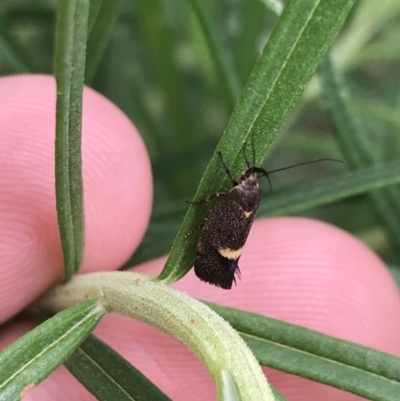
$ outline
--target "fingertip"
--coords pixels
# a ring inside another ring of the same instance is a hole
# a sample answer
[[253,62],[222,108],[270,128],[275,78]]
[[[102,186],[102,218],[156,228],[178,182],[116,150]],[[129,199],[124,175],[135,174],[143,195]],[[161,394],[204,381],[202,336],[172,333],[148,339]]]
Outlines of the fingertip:
[[114,270],[122,265],[138,246],[147,227],[151,212],[153,191],[151,167],[149,157],[143,141],[133,124],[119,108],[97,92],[89,88],[85,88],[83,110],[83,158],[85,162],[83,166],[85,197],[85,234],[89,241],[85,250],[85,255],[81,272],[85,272],[104,270]]
[[[54,155],[56,87],[54,77],[43,75],[24,75],[0,78],[0,117],[1,131],[0,152],[6,156],[0,159],[0,189],[1,193],[0,218],[3,224],[0,230],[0,276],[0,305],[0,323],[22,309],[63,275],[63,261],[56,216],[55,199]],[[93,90],[85,87],[83,97],[82,148],[85,216],[85,248],[82,272],[117,269],[130,255],[139,244],[149,220],[152,196],[152,179],[149,158],[142,140],[132,123],[115,105]]]

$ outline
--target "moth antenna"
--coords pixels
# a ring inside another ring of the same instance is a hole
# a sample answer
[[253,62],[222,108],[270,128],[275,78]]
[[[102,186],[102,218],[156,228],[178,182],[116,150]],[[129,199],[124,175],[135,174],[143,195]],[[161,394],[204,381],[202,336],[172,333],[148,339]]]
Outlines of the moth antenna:
[[272,172],[273,173],[293,168],[299,166],[324,161],[333,161],[343,163],[345,163],[341,160],[329,158],[322,158],[324,159],[319,159],[311,161],[299,163],[293,165],[278,169],[270,171],[265,170],[261,167],[253,167],[254,171],[260,174],[260,177],[264,176],[268,179],[271,192],[272,192],[272,186],[271,181],[269,176]]
[[293,168],[299,166],[315,163],[325,161],[331,161],[338,162],[344,164],[344,161],[338,159],[328,158],[324,158],[320,159],[314,160],[311,161],[298,163],[293,165],[277,169],[268,172],[269,175],[270,174],[277,172],[282,171]]

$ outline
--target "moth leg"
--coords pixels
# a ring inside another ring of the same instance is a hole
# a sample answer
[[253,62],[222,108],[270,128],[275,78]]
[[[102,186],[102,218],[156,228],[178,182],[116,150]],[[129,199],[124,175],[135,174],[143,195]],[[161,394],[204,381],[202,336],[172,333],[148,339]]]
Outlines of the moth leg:
[[212,194],[207,197],[206,199],[199,201],[186,201],[187,203],[192,204],[200,204],[204,203],[207,204],[211,202],[215,199],[220,196],[226,195],[226,193],[218,192],[213,194]]
[[225,169],[226,174],[228,175],[232,182],[234,186],[238,185],[238,183],[236,179],[234,177],[232,172],[223,159],[222,154],[219,150],[218,152],[219,156],[223,165]]
[[243,156],[247,165],[248,169],[252,168],[251,167],[251,165],[247,157],[246,150],[246,143],[244,143],[243,146]]

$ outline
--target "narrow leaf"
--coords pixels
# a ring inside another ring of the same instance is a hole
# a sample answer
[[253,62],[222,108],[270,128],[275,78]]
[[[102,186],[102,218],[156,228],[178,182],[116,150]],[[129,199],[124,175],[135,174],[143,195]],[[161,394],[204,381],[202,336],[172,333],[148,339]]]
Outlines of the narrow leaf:
[[249,77],[251,71],[255,64],[259,54],[259,45],[260,37],[263,32],[263,28],[265,23],[267,11],[265,4],[259,0],[249,0],[240,3],[239,21],[240,31],[238,37],[238,42],[236,52],[236,62],[238,74],[240,78],[240,81],[245,83]]
[[97,18],[100,12],[104,0],[91,0],[90,3],[89,9],[88,24],[88,35],[90,35],[92,31],[97,20]]
[[[354,99],[349,102],[349,106],[351,110],[355,113],[362,115],[369,118],[373,118],[381,121],[385,123],[390,124],[396,129],[400,129],[400,117],[399,112],[396,108],[390,107],[381,103],[374,101],[367,101],[359,99]],[[400,51],[399,54],[400,57]]]
[[302,184],[296,187],[274,193],[265,192],[257,214],[259,217],[264,216],[270,216],[290,214],[302,212],[308,209],[344,199],[353,196],[361,194],[380,188],[400,183],[400,160],[396,160],[392,162],[383,163],[379,165],[345,173],[335,177]]
[[221,86],[225,94],[225,98],[227,103],[230,107],[232,109],[239,96],[240,87],[236,72],[234,70],[233,62],[223,45],[219,34],[208,10],[207,11],[206,3],[200,0],[190,0],[189,2],[202,29],[205,40],[207,44],[210,55],[210,59],[214,63],[214,67],[217,76],[221,82]]
[[170,123],[170,130],[176,141],[185,143],[189,141],[188,129],[191,125],[181,79],[177,66],[173,49],[175,49],[171,28],[161,0],[136,0],[135,4],[137,11],[137,18],[139,25],[142,29],[147,43],[146,47],[151,64],[150,66],[155,80],[157,80],[165,98],[165,103],[167,119]]
[[56,198],[57,212],[64,257],[65,273],[65,279],[69,280],[80,267],[83,252],[84,240],[83,189],[82,184],[81,157],[82,95],[84,79],[89,0],[59,0],[58,5],[56,36],[55,73],[57,82],[56,133]]
[[242,336],[261,364],[293,374],[336,387],[376,401],[396,401],[400,392],[400,358],[366,347],[329,336],[298,326],[252,313],[207,303],[214,310],[230,323]]
[[121,4],[123,0],[102,0],[100,8],[95,10],[97,13],[95,22],[90,31],[87,44],[87,52],[85,78],[86,84],[90,85],[96,73],[99,64],[108,44],[112,31],[118,16]]
[[[254,69],[233,113],[218,146],[226,161],[236,175],[244,170],[244,161],[241,153],[244,140],[251,145],[254,152],[254,164],[260,165],[268,149],[284,122],[288,114],[315,70],[322,56],[340,29],[355,0],[312,0],[305,2],[289,1],[284,10],[257,64]],[[199,233],[187,236],[189,231],[203,222],[209,208],[193,204],[189,209],[176,238],[166,265],[159,278],[168,283],[178,280],[192,267]],[[228,188],[228,180],[221,165],[216,151],[200,183],[195,199],[204,199],[210,194]]]
[[[335,134],[344,156],[350,168],[355,169],[374,164],[373,148],[366,135],[358,126],[348,107],[348,96],[342,82],[342,78],[335,70],[329,56],[326,56],[321,63],[320,72],[322,80],[323,92],[328,103],[329,109],[335,128]],[[400,199],[400,187],[393,186],[388,188],[372,192],[370,195],[372,202],[378,213],[396,249],[400,249],[400,204],[398,200]]]
[[64,364],[73,375],[100,401],[114,400],[123,401],[170,401],[170,399],[139,371],[120,355],[107,345],[93,335],[90,335],[68,359]]
[[59,313],[20,338],[10,346],[0,353],[0,401],[7,401],[20,400],[29,389],[37,385],[53,372],[77,347],[93,329],[104,315],[105,310],[96,298],[84,303],[74,306]]
[[[112,399],[125,400],[130,401],[134,400],[147,401],[167,401],[171,399],[163,393],[148,379],[144,375],[110,347],[95,336],[90,334],[80,346],[64,363],[70,372],[100,401],[106,401]],[[271,387],[273,393],[276,401],[287,401],[275,388]]]

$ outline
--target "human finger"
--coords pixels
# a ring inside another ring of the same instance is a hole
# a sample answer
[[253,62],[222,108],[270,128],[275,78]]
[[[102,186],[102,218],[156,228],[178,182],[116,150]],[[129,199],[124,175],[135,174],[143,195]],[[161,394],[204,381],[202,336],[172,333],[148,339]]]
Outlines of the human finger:
[[[0,306],[0,323],[5,321],[29,304],[63,275],[63,260],[57,223],[55,200],[54,155],[56,89],[54,77],[43,75],[20,75],[0,78],[0,146],[0,200]],[[149,159],[144,144],[135,128],[129,120],[114,104],[92,89],[85,88],[83,95],[82,142],[85,222],[85,248],[82,272],[116,269],[126,260],[138,245],[147,226],[151,208],[152,183]]]

